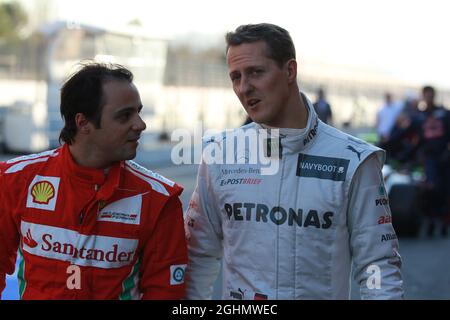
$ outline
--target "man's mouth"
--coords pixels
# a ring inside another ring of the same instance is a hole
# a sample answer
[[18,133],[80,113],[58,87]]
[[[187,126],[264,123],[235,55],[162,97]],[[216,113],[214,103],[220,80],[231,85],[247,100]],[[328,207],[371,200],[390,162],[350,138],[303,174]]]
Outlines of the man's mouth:
[[128,142],[138,142],[138,141],[140,138],[140,136],[134,138],[128,139]]
[[247,104],[249,107],[253,107],[261,101],[261,100],[254,98],[250,99],[247,100]]

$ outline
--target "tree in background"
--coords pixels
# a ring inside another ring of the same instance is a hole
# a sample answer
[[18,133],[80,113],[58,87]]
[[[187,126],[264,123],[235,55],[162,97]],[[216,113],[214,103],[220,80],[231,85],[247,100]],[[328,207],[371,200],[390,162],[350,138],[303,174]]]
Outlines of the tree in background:
[[4,42],[17,42],[20,38],[20,32],[21,28],[25,26],[28,20],[26,13],[20,4],[16,2],[2,2],[0,5],[0,39]]
[[35,59],[31,56],[36,53],[33,46],[33,39],[22,33],[24,27],[26,27],[28,22],[28,17],[26,12],[22,6],[17,2],[5,1],[0,0],[0,77],[4,78],[4,77],[8,78],[20,72],[20,62],[22,61],[26,64],[33,63]]

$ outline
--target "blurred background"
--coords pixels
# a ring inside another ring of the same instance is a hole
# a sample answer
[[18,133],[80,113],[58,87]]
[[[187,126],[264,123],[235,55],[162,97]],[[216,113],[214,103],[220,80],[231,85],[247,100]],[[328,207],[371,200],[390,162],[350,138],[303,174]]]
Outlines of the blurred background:
[[[422,102],[421,91],[422,85],[432,85],[436,90],[435,104],[450,106],[450,47],[447,34],[450,26],[445,2],[437,0],[388,1],[384,0],[373,2],[351,0],[331,1],[248,0],[208,1],[199,0],[187,1],[176,0],[154,1],[132,0],[123,1],[79,0],[0,0],[0,133],[1,159],[6,160],[17,154],[32,153],[59,146],[58,137],[63,124],[59,112],[59,89],[64,79],[76,69],[77,63],[85,59],[121,63],[132,70],[144,105],[143,116],[147,126],[136,160],[184,185],[183,204],[186,209],[195,184],[196,165],[174,166],[170,160],[172,130],[180,128],[191,130],[200,122],[205,129],[220,129],[240,127],[247,117],[231,88],[225,57],[224,34],[242,24],[265,22],[278,24],[290,32],[296,46],[300,89],[314,102],[319,102],[318,91],[322,88],[323,98],[331,111],[328,120],[330,124],[373,143],[380,143],[378,111],[390,104],[398,111],[388,126],[394,126],[395,117],[412,104],[417,109]],[[421,229],[422,213],[414,213],[400,206],[397,214],[398,228],[406,230],[400,241],[407,287],[407,299],[450,299],[450,294],[450,243],[447,237],[430,237]],[[398,181],[406,181],[410,185],[423,180],[423,170],[415,165],[406,169],[393,165]],[[9,277],[5,298],[17,298],[15,277]],[[411,202],[411,193],[402,193],[400,202]],[[216,285],[216,298],[220,285],[219,281]],[[358,298],[355,289],[352,298]]]

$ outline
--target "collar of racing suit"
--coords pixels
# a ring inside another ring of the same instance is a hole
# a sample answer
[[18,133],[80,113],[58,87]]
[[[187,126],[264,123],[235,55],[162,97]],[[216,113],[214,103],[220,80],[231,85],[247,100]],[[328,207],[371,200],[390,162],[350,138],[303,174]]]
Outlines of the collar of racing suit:
[[74,160],[66,143],[62,148],[61,153],[61,159],[64,170],[66,174],[82,183],[94,185],[98,192],[99,197],[106,200],[111,197],[116,189],[118,188],[120,180],[120,168],[124,165],[122,161],[116,163],[110,167],[106,174],[104,169],[98,169],[80,166]]
[[[308,118],[307,122],[306,127],[302,129],[282,128],[278,128],[279,131],[280,143],[282,147],[283,153],[296,153],[300,152],[309,146],[315,139],[317,135],[318,126],[319,120],[317,115],[313,108],[312,104],[306,96],[300,91],[300,94],[308,113]],[[255,122],[255,129],[266,129],[261,125]]]

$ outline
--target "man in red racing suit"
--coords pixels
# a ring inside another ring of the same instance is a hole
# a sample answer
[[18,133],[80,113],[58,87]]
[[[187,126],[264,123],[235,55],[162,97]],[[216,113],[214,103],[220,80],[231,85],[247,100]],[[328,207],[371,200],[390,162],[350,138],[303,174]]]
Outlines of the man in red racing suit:
[[[183,226],[182,207],[179,196],[183,188],[167,179],[128,160],[136,155],[132,152],[121,161],[114,161],[108,166],[99,168],[80,165],[71,149],[85,139],[77,135],[73,143],[54,150],[10,160],[1,164],[0,191],[0,294],[5,286],[5,275],[14,273],[17,250],[20,261],[18,272],[20,298],[26,299],[178,299],[184,296],[184,273],[187,257]],[[129,90],[130,82],[108,79],[108,84]],[[138,131],[145,127],[136,113],[133,128]],[[103,106],[101,131],[110,126],[102,120],[107,114],[109,106]],[[137,144],[125,142],[123,150],[135,151]]]

